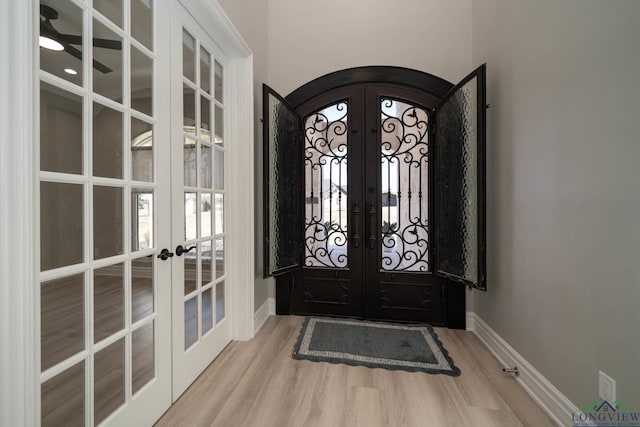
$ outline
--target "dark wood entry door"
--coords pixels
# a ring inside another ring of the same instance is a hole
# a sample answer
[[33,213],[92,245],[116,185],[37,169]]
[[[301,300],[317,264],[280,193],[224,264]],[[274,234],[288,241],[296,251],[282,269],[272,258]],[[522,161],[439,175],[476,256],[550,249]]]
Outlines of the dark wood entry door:
[[[452,168],[434,163],[436,153],[448,153],[434,148],[437,136],[448,147],[459,146],[469,152],[467,137],[454,129],[465,129],[484,121],[464,119],[447,125],[453,115],[484,117],[484,102],[481,115],[456,101],[456,108],[450,108],[441,122],[455,130],[438,136],[435,123],[439,115],[438,106],[453,96],[439,98],[426,92],[393,84],[361,83],[330,90],[299,105],[294,112],[282,99],[265,87],[265,97],[271,106],[265,109],[267,139],[265,169],[270,171],[265,194],[267,236],[265,247],[270,254],[264,270],[287,274],[291,285],[291,312],[298,314],[320,314],[446,324],[446,298],[451,280],[465,283],[466,277],[459,277],[436,256],[435,243],[439,239],[451,247],[444,252],[454,252],[456,240],[461,240],[463,249],[479,235],[477,214],[471,231],[445,230],[443,224],[452,228],[451,209],[437,209],[436,204],[443,200],[452,201],[439,193],[454,188],[445,172]],[[460,269],[464,276],[472,259],[480,265],[478,247],[475,252],[449,261],[451,265],[465,263]],[[473,140],[475,157],[464,159],[462,166],[473,163],[476,183],[485,170],[478,171],[478,133]],[[275,152],[271,143],[294,133],[298,134],[298,141],[287,149],[281,147]],[[453,212],[469,210],[465,192],[453,206]],[[290,126],[283,126],[282,116],[289,117]],[[275,212],[268,205],[282,204]],[[287,239],[278,238],[278,234],[289,235]],[[476,190],[474,210],[479,200]],[[447,218],[437,218],[441,211]],[[470,177],[468,170],[462,178]],[[476,270],[475,283],[479,282]]]
[[304,140],[304,256],[302,268],[296,274],[293,307],[295,313],[331,314],[379,319],[413,320],[442,323],[442,280],[433,274],[429,224],[430,212],[429,124],[431,112],[439,100],[427,94],[393,85],[361,84],[335,90],[302,105],[296,110],[303,120]]

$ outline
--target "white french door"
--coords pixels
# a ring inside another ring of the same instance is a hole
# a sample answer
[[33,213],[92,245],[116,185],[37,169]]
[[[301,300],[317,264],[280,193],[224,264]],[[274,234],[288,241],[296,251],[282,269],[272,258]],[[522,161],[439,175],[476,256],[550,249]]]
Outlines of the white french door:
[[160,248],[171,243],[171,231],[170,118],[168,85],[170,80],[169,34],[160,30],[169,26],[170,10],[150,0],[41,0],[39,4],[40,23],[39,72],[39,238],[40,242],[37,299],[39,319],[40,425],[150,425],[171,405],[171,264],[156,258]]
[[172,29],[172,131],[172,241],[175,242],[172,278],[173,346],[173,398],[177,399],[180,395],[231,340],[232,335],[226,261],[225,195],[225,153],[229,143],[227,125],[229,95],[225,76],[228,60],[210,36],[178,2],[174,2]]
[[[232,144],[231,108],[246,105],[233,129],[245,128],[251,120],[250,78],[239,79],[229,69],[240,70],[237,50],[232,62],[178,0],[39,0],[40,30],[37,113],[40,134],[36,148],[39,163],[36,210],[39,218],[36,234],[38,238],[36,300],[38,390],[37,407],[41,426],[152,425],[232,339],[232,321],[237,319],[231,303],[231,279],[238,276],[228,254],[237,247],[230,237],[224,211],[237,212],[238,208],[228,209],[233,191],[229,191],[229,164]],[[246,317],[253,319],[251,282],[246,281]],[[231,97],[244,85],[250,88],[242,102],[232,103]],[[237,336],[250,337],[253,331],[247,320]],[[251,229],[231,235],[253,241]],[[240,139],[251,159],[251,138]],[[211,12],[204,2],[186,2]],[[246,193],[252,182],[251,173],[247,173]],[[252,215],[252,209],[244,209],[239,215]]]

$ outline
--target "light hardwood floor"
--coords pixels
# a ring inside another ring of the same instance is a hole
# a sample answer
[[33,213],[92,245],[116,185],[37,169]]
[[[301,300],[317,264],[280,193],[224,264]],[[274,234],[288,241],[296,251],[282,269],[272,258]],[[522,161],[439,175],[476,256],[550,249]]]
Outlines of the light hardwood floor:
[[471,332],[436,328],[436,332],[462,373],[459,377],[454,377],[293,360],[291,354],[304,318],[296,316],[276,316],[269,319],[252,341],[231,343],[162,417],[155,426],[272,426],[276,427],[339,426],[537,426],[556,426],[553,422],[513,378],[501,372],[502,366]]

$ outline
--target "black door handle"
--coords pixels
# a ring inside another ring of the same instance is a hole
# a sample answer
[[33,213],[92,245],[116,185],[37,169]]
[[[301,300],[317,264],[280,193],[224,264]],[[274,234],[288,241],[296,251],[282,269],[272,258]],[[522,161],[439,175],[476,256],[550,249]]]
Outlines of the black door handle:
[[368,215],[369,215],[369,230],[368,237],[369,245],[371,249],[375,249],[377,241],[376,234],[377,230],[375,222],[376,214],[376,208],[374,203],[370,203]]
[[159,258],[162,260],[166,260],[170,257],[174,257],[174,253],[169,251],[169,250],[165,248],[163,249],[162,249],[160,253],[157,257],[158,258]]
[[352,227],[354,231],[352,235],[353,248],[358,248],[361,237],[360,234],[360,207],[359,203],[355,202],[352,207]]
[[196,246],[195,245],[188,248],[184,248],[182,245],[178,245],[175,250],[175,252],[177,256],[181,256],[182,254],[187,253],[196,248]]

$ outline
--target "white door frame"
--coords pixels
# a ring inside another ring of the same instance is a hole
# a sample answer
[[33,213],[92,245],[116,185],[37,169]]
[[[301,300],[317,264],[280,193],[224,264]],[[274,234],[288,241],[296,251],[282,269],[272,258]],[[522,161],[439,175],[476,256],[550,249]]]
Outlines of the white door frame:
[[[34,241],[36,226],[35,198],[39,165],[35,165],[34,144],[36,140],[33,123],[38,105],[36,101],[38,47],[35,41],[39,30],[38,1],[0,1],[0,50],[5,54],[0,68],[0,200],[0,338],[0,425],[38,425],[40,420],[36,418],[39,396],[39,368],[35,351],[37,340],[35,285],[37,281],[37,267],[34,262],[40,243]],[[228,242],[230,272],[236,279],[231,304],[237,315],[232,328],[233,340],[248,340],[254,336],[254,207],[253,168],[246,165],[253,165],[253,56],[250,50],[217,2],[201,0],[180,0],[187,10],[200,19],[211,36],[225,51],[231,60],[231,72],[235,74],[237,84],[232,89],[235,102],[233,107],[231,127],[235,148],[229,151],[230,182],[229,194],[239,195],[228,199],[228,211],[237,213],[228,219],[229,232],[235,237]]]
[[34,352],[37,326],[34,300],[36,279],[35,252],[40,242],[34,242],[36,169],[33,143],[35,135],[32,126],[34,114],[34,91],[37,74],[34,61],[37,47],[35,42],[36,18],[34,1],[2,1],[0,5],[0,50],[5,53],[5,59],[0,62],[0,155],[0,265],[0,375],[3,379],[0,383],[0,425],[34,425],[40,420],[35,420],[36,391],[39,373]]

